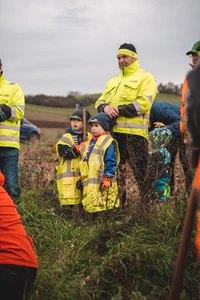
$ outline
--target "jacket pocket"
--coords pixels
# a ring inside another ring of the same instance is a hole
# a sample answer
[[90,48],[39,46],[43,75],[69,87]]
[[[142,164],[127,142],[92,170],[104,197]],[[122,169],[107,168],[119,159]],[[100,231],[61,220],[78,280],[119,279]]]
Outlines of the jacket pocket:
[[133,100],[135,100],[137,97],[138,93],[139,83],[137,82],[126,82],[124,85],[123,92],[122,90],[121,97],[122,99]]

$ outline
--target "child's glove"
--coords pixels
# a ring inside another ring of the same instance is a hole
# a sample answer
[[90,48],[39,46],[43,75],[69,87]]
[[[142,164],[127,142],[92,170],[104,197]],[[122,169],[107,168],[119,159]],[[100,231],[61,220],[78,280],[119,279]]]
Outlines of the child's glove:
[[81,175],[79,179],[76,183],[76,188],[79,190],[83,190],[82,178]]
[[103,182],[101,184],[100,188],[101,190],[105,190],[109,188],[111,185],[111,178],[107,177],[106,176],[103,180]]
[[79,145],[75,146],[76,149],[79,154],[80,152],[80,148],[89,140],[85,139],[87,140],[82,141]]

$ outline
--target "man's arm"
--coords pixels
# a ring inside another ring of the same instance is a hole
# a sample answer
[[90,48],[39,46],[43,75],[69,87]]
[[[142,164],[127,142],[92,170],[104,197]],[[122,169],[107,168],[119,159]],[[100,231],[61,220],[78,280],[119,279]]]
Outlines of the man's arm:
[[24,95],[20,86],[16,84],[15,83],[15,87],[12,95],[11,102],[11,107],[10,105],[11,111],[11,115],[9,119],[11,121],[18,121],[22,119],[24,115],[25,102]]

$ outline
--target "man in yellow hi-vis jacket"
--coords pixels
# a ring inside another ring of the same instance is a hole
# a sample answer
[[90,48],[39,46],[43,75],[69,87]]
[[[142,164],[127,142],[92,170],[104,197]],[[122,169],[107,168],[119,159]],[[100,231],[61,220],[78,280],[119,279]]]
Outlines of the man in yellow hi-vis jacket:
[[126,191],[125,178],[126,170],[125,166],[127,159],[135,175],[141,194],[142,195],[146,192],[144,188],[144,181],[147,174],[148,162],[148,144],[147,146],[149,120],[150,110],[156,94],[157,88],[154,77],[150,73],[145,71],[140,68],[138,61],[136,49],[132,44],[126,44],[121,45],[117,52],[117,57],[121,75],[120,75],[109,80],[103,93],[100,98],[96,101],[95,107],[97,108],[98,112],[102,111],[110,115],[111,118],[116,118],[116,124],[113,129],[113,136],[118,142],[121,159],[119,167],[121,177],[118,182],[120,183],[123,204],[126,200]]
[[18,165],[20,142],[20,121],[24,115],[24,108],[25,104],[24,95],[22,91],[20,86],[11,82],[4,80],[4,75],[3,73],[1,59],[0,61],[0,169],[5,177],[5,188],[10,196],[14,200],[18,198],[20,194],[20,189],[18,179]]

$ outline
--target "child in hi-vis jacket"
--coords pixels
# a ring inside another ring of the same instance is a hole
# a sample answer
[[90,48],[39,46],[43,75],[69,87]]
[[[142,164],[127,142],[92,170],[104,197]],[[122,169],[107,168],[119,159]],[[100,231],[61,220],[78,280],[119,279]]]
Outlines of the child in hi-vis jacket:
[[168,184],[169,176],[169,169],[171,158],[171,156],[166,147],[166,146],[170,141],[172,137],[172,133],[169,129],[165,128],[157,128],[149,133],[149,139],[152,144],[152,149],[149,153],[149,180],[153,185],[153,195],[156,200],[165,201],[170,192]]
[[[70,118],[71,126],[67,129],[65,133],[61,138],[56,145],[56,152],[59,157],[60,161],[60,165],[56,167],[56,178],[57,182],[58,194],[61,206],[78,205],[81,201],[81,192],[76,187],[76,183],[80,177],[79,167],[80,157],[80,153],[79,149],[86,141],[91,135],[91,134],[87,132],[85,142],[83,139],[83,108],[81,107],[74,111]],[[90,113],[86,109],[86,121],[88,121],[90,117]]]
[[119,207],[120,204],[118,194],[118,190],[116,178],[117,165],[118,165],[120,157],[117,143],[108,132],[111,130],[111,118],[105,113],[101,112],[93,116],[89,123],[91,127],[92,138],[81,147],[80,150],[82,158],[80,164],[81,181],[83,188],[83,195],[82,204],[85,211],[92,213],[108,210]]

